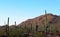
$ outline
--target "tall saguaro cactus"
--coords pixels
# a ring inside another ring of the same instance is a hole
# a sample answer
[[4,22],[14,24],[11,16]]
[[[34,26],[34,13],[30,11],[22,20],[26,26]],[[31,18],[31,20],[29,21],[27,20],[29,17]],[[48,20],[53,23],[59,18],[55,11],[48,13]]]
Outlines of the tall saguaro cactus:
[[15,22],[15,27],[16,25],[16,20]]
[[15,28],[17,28],[16,24],[16,20],[15,23]]
[[37,26],[38,22],[36,20],[36,33],[38,30],[38,24]]
[[31,25],[31,33],[32,31],[32,23]]
[[36,33],[38,30],[38,25],[36,25]]
[[[47,23],[47,14],[46,16],[47,13],[45,9],[45,11],[46,21],[46,25]],[[47,24],[46,26],[46,37],[47,37],[47,32],[48,26]]]
[[8,19],[6,27],[6,36],[9,37],[9,16]]
[[25,23],[25,30],[27,28]]

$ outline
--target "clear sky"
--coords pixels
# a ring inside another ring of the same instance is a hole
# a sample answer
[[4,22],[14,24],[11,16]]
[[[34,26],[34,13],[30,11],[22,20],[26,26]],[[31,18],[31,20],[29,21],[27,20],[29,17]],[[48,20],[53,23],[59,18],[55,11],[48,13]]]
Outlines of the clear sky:
[[0,0],[0,25],[3,25],[7,23],[7,18],[10,17],[10,24],[14,24],[15,20],[17,23],[18,24],[27,19],[36,17],[41,15],[44,14],[45,9],[46,9],[48,13],[57,14],[55,15],[60,15],[60,0]]

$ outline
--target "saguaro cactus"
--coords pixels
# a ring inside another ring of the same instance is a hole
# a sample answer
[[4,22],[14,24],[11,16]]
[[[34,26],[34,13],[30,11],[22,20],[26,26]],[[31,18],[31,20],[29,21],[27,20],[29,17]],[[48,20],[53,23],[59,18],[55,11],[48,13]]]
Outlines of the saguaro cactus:
[[17,28],[16,24],[16,20],[15,23],[15,30]]
[[32,31],[32,23],[31,25],[31,33]]
[[[46,21],[46,25],[47,23],[47,14],[46,16],[47,13],[45,9],[45,11]],[[47,24],[46,26],[46,37],[47,37],[47,32],[48,26]]]
[[25,23],[25,30],[27,28]]
[[9,37],[9,16],[8,19],[6,26],[6,36]]
[[38,30],[38,25],[36,25],[36,33]]
[[37,24],[38,24],[36,20],[36,32],[38,31],[38,25]]
[[16,25],[16,20],[15,22],[15,27]]

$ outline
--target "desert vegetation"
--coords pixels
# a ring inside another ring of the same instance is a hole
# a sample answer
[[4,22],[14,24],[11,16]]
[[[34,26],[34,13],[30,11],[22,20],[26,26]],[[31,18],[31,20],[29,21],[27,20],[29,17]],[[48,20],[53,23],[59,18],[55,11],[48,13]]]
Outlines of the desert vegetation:
[[[18,25],[16,25],[16,21],[15,20],[15,25],[11,26],[9,26],[9,16],[8,19],[7,24],[4,26],[0,26],[0,37],[60,37],[60,28],[59,30],[60,26],[59,24],[60,24],[59,18],[60,20],[60,17],[55,15],[50,14],[46,14],[48,19],[46,24],[45,15],[44,16],[40,16],[36,18],[27,20],[28,21],[25,21]],[[41,20],[39,19],[42,18]],[[36,20],[37,20],[37,21],[36,22]]]

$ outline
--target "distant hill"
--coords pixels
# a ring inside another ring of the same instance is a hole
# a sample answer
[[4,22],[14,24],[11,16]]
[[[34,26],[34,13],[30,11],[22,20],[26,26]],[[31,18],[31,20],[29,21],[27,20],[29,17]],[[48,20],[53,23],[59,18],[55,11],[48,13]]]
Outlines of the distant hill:
[[[25,26],[25,24],[28,28],[31,23],[34,28],[37,24],[39,27],[40,28],[45,28],[47,24],[48,26],[50,27],[48,28],[60,30],[59,27],[60,29],[60,16],[55,15],[51,14],[46,14],[46,15],[42,15],[32,19],[27,19],[29,20],[24,21],[18,25],[18,27],[23,26]],[[46,17],[47,15],[47,23],[46,22]]]

